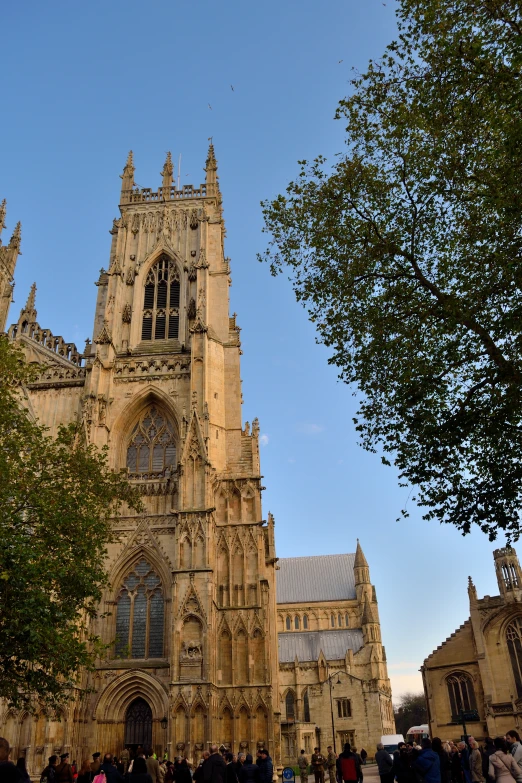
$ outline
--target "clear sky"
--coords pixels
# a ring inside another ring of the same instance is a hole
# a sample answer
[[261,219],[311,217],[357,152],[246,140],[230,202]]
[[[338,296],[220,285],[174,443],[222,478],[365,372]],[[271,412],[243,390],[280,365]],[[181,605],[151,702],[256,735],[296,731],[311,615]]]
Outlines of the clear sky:
[[22,248],[10,321],[15,321],[33,280],[37,282],[38,323],[81,347],[91,334],[99,268],[107,266],[112,219],[118,215],[119,179],[129,148],[134,150],[137,184],[156,189],[167,149],[182,157],[181,184],[201,183],[209,136],[214,138],[227,225],[226,251],[232,261],[232,307],[242,328],[244,420],[261,419],[262,467],[265,478],[264,511],[275,515],[278,553],[280,557],[353,551],[359,536],[376,586],[394,696],[421,688],[418,670],[425,656],[468,617],[467,576],[472,573],[480,595],[497,593],[491,545],[479,531],[463,539],[456,530],[425,522],[410,501],[410,520],[395,522],[409,494],[397,486],[396,473],[357,446],[352,420],[355,409],[354,391],[338,381],[325,348],[316,344],[314,330],[284,277],[273,279],[255,255],[266,247],[259,202],[279,194],[298,169],[296,161],[322,153],[330,158],[343,148],[343,126],[332,119],[337,102],[347,93],[352,66],[362,70],[370,58],[377,58],[395,32],[394,4],[389,0],[226,0],[219,2],[90,0],[85,3],[55,0],[47,2],[6,3],[2,9],[0,163],[0,198],[8,198],[6,242],[17,220],[22,220]]

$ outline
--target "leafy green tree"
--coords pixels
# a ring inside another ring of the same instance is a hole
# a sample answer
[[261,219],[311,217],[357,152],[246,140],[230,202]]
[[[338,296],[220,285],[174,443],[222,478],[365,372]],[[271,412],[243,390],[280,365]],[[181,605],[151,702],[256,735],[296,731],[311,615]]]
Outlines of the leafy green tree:
[[428,716],[424,693],[406,693],[401,696],[398,706],[394,710],[394,715],[397,733],[402,735],[406,738],[408,730],[414,726],[418,726],[423,724],[427,724]]
[[21,403],[24,385],[31,380],[33,371],[23,360],[23,355],[2,336],[0,340],[0,696],[15,706],[32,708],[37,701],[52,710],[67,699],[78,685],[79,670],[92,668],[102,648],[99,640],[89,633],[89,621],[96,613],[102,587],[105,583],[104,558],[107,543],[112,540],[111,517],[125,501],[132,508],[139,509],[139,499],[122,474],[108,470],[107,454],[85,445],[77,427],[62,428],[55,440],[40,426],[31,420]]
[[512,541],[519,539],[522,478],[522,330],[522,6],[513,0],[398,0],[399,36],[385,51],[381,60],[353,79],[351,94],[339,103],[336,118],[346,122],[346,148],[331,165],[321,156],[310,163],[302,160],[300,174],[283,195],[264,203],[265,230],[272,235],[266,257],[274,274],[287,270],[298,298],[316,324],[320,340],[332,349],[331,360],[346,383],[357,385],[360,405],[355,424],[363,448],[381,452],[383,461],[397,465],[401,484],[413,486],[425,518],[451,523],[465,535],[475,523],[493,540],[502,529]]

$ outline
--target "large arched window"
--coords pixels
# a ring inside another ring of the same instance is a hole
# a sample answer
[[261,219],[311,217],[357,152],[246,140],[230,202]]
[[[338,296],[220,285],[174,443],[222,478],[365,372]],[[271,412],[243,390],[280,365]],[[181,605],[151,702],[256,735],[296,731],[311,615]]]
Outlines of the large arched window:
[[509,624],[506,631],[507,645],[513,670],[518,697],[522,696],[522,617],[517,617]]
[[149,271],[145,282],[141,340],[149,340],[178,339],[179,335],[180,289],[179,273],[176,263],[166,255],[162,255]]
[[457,720],[461,710],[467,711],[476,709],[476,703],[473,685],[470,675],[464,672],[456,672],[447,677],[447,684],[451,709],[452,719]]
[[116,655],[121,658],[161,658],[164,654],[164,600],[160,579],[145,559],[140,559],[125,579],[117,601],[116,626]]
[[173,424],[155,406],[151,406],[142,415],[132,431],[127,450],[127,466],[132,478],[148,478],[152,474],[163,474],[166,468],[175,469],[176,465],[176,443]]
[[303,697],[303,713],[304,721],[310,723],[310,715],[309,694],[308,687],[304,692]]

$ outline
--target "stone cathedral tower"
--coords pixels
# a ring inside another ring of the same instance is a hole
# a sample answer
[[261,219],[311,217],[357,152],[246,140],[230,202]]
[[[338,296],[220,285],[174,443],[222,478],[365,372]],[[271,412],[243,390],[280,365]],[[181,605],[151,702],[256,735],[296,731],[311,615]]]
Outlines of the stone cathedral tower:
[[[54,431],[59,424],[80,419],[90,443],[108,447],[113,468],[127,467],[130,479],[139,486],[146,511],[142,515],[123,515],[114,521],[121,539],[109,549],[110,586],[101,609],[109,614],[93,629],[114,646],[88,683],[94,692],[72,706],[60,722],[29,718],[26,730],[23,716],[13,716],[21,725],[18,749],[26,754],[31,769],[38,769],[58,746],[80,759],[96,750],[118,752],[127,744],[151,744],[159,754],[166,747],[196,759],[210,740],[251,751],[266,744],[275,760],[279,758],[279,705],[273,520],[263,521],[257,421],[242,428],[239,327],[229,313],[230,264],[224,253],[224,221],[213,144],[208,150],[205,184],[175,190],[170,152],[161,171],[162,183],[158,190],[135,188],[132,152],[122,174],[120,217],[114,221],[108,268],[100,271],[92,343],[88,341],[84,354],[36,323],[35,289],[9,336],[23,345],[33,361],[41,361],[47,367],[29,390],[29,403],[35,416]],[[10,283],[10,267],[1,285]]]

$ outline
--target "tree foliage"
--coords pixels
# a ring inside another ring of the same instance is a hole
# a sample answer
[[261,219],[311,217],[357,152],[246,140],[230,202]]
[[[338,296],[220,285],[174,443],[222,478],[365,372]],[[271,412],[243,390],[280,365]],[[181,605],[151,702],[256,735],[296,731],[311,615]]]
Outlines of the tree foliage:
[[424,694],[422,693],[406,693],[401,696],[398,706],[394,710],[394,715],[397,734],[402,734],[405,738],[410,728],[428,723],[428,716],[426,702]]
[[346,149],[331,166],[321,155],[311,163],[302,160],[300,174],[283,195],[263,203],[266,229],[272,236],[266,255],[273,274],[288,270],[298,300],[304,303],[344,382],[357,385],[361,402],[355,423],[363,448],[382,452],[384,463],[395,462],[402,485],[413,485],[426,518],[454,524],[465,535],[475,523],[493,540],[501,529],[512,540],[518,540],[522,482],[521,250],[522,240],[522,6],[513,0],[398,0],[399,36],[386,50],[381,60],[353,79],[351,94],[340,102],[335,116],[346,123]]
[[113,537],[110,518],[124,501],[137,510],[139,499],[122,474],[110,471],[107,466],[107,454],[85,445],[76,426],[62,428],[55,439],[29,417],[23,404],[24,386],[31,380],[33,370],[24,363],[23,355],[3,336],[0,340],[0,696],[15,706],[32,708],[37,701],[51,709],[67,699],[77,685],[80,668],[91,668],[101,648],[99,640],[89,634],[89,620],[94,616],[105,580],[104,559],[107,544]]

